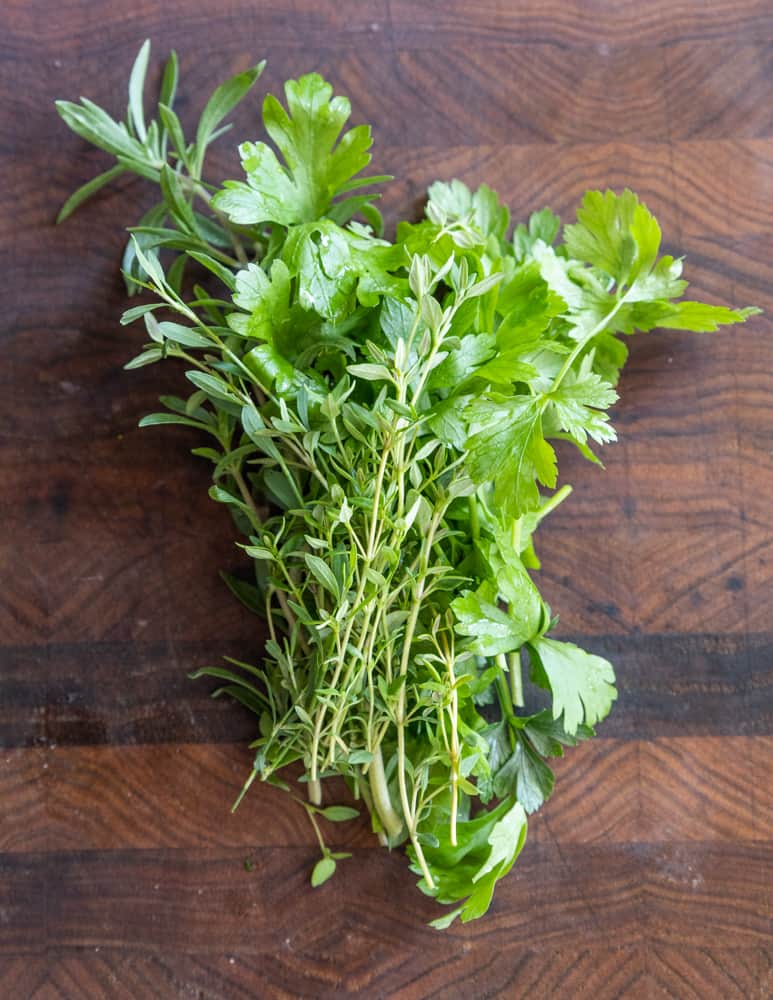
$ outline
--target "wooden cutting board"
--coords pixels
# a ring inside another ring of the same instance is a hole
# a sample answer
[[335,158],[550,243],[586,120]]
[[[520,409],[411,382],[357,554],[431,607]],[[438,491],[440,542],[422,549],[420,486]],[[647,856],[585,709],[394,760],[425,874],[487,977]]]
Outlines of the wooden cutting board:
[[[227,811],[248,769],[253,720],[237,707],[209,700],[207,683],[187,681],[186,672],[229,653],[258,658],[263,637],[259,622],[238,607],[217,576],[240,565],[227,516],[206,497],[208,469],[187,454],[196,438],[170,428],[136,429],[158,394],[181,385],[171,369],[121,372],[142,334],[117,326],[125,302],[118,270],[125,225],[135,222],[153,198],[144,183],[121,181],[57,230],[51,222],[66,195],[109,163],[60,124],[51,101],[85,94],[121,115],[129,66],[144,36],[153,38],[152,73],[173,45],[182,56],[181,118],[191,124],[215,82],[265,56],[270,62],[260,92],[316,68],[352,99],[355,120],[375,125],[375,169],[397,175],[383,199],[387,218],[420,210],[424,189],[435,178],[486,182],[500,191],[519,218],[548,203],[569,220],[586,187],[633,187],[660,218],[668,251],[685,255],[695,296],[773,310],[773,7],[768,0],[613,2],[398,0],[202,4],[192,0],[140,1],[120,8],[101,0],[8,0],[0,13],[0,255],[3,293],[0,392],[0,996],[5,998],[366,997],[766,998],[773,993],[771,930],[773,707],[773,330],[768,316],[716,337],[660,332],[635,338],[615,414],[621,442],[605,450],[605,473],[564,452],[561,472],[576,490],[543,531],[541,583],[566,635],[616,662],[621,698],[597,740],[562,760],[553,799],[532,823],[527,847],[485,920],[440,935],[425,926],[436,910],[416,890],[403,858],[378,849],[363,822],[330,831],[355,852],[333,881],[313,892],[307,883],[316,848],[304,818],[274,790],[257,787],[234,817]],[[234,136],[258,136],[258,100],[238,113]],[[224,138],[212,176],[236,175],[233,143]]]

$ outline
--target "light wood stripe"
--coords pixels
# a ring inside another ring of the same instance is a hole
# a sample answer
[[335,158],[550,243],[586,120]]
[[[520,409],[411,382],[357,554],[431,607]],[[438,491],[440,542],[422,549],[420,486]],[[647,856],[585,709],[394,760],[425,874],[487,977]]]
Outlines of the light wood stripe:
[[[140,746],[61,747],[5,751],[0,758],[0,850],[8,852],[149,849],[256,848],[313,845],[314,837],[303,810],[284,793],[265,785],[257,785],[234,815],[228,812],[250,768],[250,755],[245,746],[222,744],[161,744]],[[773,806],[765,790],[773,765],[773,737],[706,737],[624,741],[600,738],[572,750],[555,763],[558,784],[548,805],[531,819],[529,843],[581,844],[698,842],[727,844],[770,840]],[[325,824],[326,835],[334,845],[376,846],[364,817],[359,823]],[[334,783],[327,790],[327,802],[350,801],[341,783]]]

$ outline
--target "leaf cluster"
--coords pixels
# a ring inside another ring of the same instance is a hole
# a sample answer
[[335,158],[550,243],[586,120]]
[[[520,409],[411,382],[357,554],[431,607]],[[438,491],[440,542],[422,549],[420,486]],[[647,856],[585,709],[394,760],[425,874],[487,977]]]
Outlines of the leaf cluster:
[[[616,439],[609,415],[627,349],[619,336],[663,326],[701,331],[744,320],[753,313],[685,301],[681,262],[660,254],[660,228],[633,193],[588,192],[573,224],[566,227],[546,208],[509,232],[509,211],[486,185],[473,192],[458,180],[431,186],[424,220],[399,224],[394,242],[384,239],[368,186],[384,178],[364,177],[372,136],[365,125],[344,131],[351,106],[315,73],[286,83],[286,107],[269,95],[262,106],[268,141],[240,145],[244,178],[212,187],[200,177],[205,152],[225,115],[256,81],[260,66],[221,85],[206,105],[193,142],[187,143],[172,108],[177,59],[165,71],[158,118],[146,126],[141,95],[149,48],[143,46],[132,74],[127,120],[119,124],[94,105],[59,103],[60,114],[76,132],[115,155],[118,164],[69,200],[62,215],[116,173],[131,170],[158,184],[162,200],[133,231],[128,277],[156,300],[127,310],[122,322],[143,321],[149,339],[129,368],[177,357],[185,363],[189,395],[161,397],[163,408],[140,423],[194,426],[206,441],[194,453],[212,464],[211,498],[229,509],[254,573],[251,582],[226,578],[235,595],[267,622],[269,638],[260,664],[232,661],[200,671],[257,716],[253,766],[244,792],[255,778],[308,791],[307,810],[323,850],[311,882],[324,883],[342,857],[327,850],[318,820],[348,820],[352,809],[321,806],[323,779],[343,775],[385,846],[405,844],[421,890],[454,908],[435,925],[480,917],[524,845],[528,814],[540,807],[554,788],[550,760],[593,733],[617,697],[611,663],[553,635],[556,623],[530,572],[540,567],[532,539],[539,524],[570,492],[558,483],[557,448],[566,441],[597,463],[593,448]],[[216,293],[182,279],[187,265],[204,270]]]

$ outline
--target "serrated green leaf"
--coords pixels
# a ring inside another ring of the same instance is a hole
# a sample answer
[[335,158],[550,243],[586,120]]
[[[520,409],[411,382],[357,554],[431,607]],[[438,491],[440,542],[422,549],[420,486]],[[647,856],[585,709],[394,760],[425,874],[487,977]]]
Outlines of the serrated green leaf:
[[524,617],[522,608],[516,605],[510,610],[504,610],[496,604],[497,592],[489,583],[483,583],[476,592],[469,592],[454,599],[451,605],[457,621],[456,630],[459,634],[471,638],[470,648],[477,655],[494,656],[520,649],[523,644],[534,635],[535,627],[530,615]]
[[585,445],[588,436],[602,444],[616,439],[616,433],[608,422],[608,415],[604,411],[617,400],[618,396],[612,386],[595,373],[585,369],[575,378],[566,378],[559,387],[551,392],[548,397],[556,419],[560,427],[567,432],[581,445]]
[[494,777],[493,792],[498,797],[514,795],[527,813],[532,813],[538,810],[549,797],[553,789],[555,779],[552,771],[532,748],[521,732],[516,735],[516,745],[514,751],[496,773]]
[[[239,147],[247,182],[228,181],[213,200],[217,208],[239,224],[274,222],[285,226],[317,220],[325,216],[337,196],[371,180],[354,178],[370,161],[369,149],[372,142],[369,126],[358,126],[341,135],[342,130],[352,110],[347,99],[333,96],[332,87],[317,74],[310,74],[285,84],[288,111],[270,94],[265,98],[263,109],[264,125],[285,161],[283,166],[270,146],[261,142],[246,142]],[[342,214],[340,207],[335,220],[341,224],[347,221],[351,209],[359,208],[364,203],[361,198]]]
[[753,307],[741,309],[734,309],[692,301],[682,301],[671,304],[671,310],[660,318],[656,325],[670,329],[687,330],[698,332],[715,332],[721,325],[734,324],[744,322],[750,317],[761,314],[762,310]]
[[601,657],[588,653],[571,643],[557,641],[542,636],[533,640],[528,648],[536,654],[532,659],[534,677],[544,686],[549,687],[553,694],[553,717],[557,719],[563,714],[563,727],[570,736],[576,734],[581,724],[592,726],[606,717],[617,694],[614,684],[615,677],[612,665]]
[[517,396],[511,399],[495,393],[472,403],[466,411],[470,432],[467,442],[467,469],[474,482],[480,483],[493,481],[495,502],[509,515],[515,516],[534,509],[539,505],[538,481],[552,489],[556,484],[556,460],[554,451],[545,440],[542,431],[542,414],[545,403],[538,397]]

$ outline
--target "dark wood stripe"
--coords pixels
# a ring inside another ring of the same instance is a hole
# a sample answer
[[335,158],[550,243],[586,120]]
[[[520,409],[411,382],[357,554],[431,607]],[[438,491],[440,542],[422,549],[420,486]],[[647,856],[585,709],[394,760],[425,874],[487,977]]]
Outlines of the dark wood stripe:
[[222,665],[223,654],[259,658],[260,645],[209,642],[103,643],[0,650],[1,663],[0,731],[4,746],[24,745],[235,741],[255,738],[256,721],[253,715],[222,699],[214,700],[208,694],[214,687],[206,681],[192,682],[187,672],[205,665]]
[[[23,64],[26,52],[43,43],[62,56],[59,66],[47,67],[49,79],[58,75],[77,80],[99,65],[115,73],[116,52],[125,51],[130,64],[143,36],[151,37],[160,54],[176,47],[191,71],[207,49],[202,40],[217,38],[218,79],[223,79],[283,47],[314,52],[323,47],[392,45],[391,35],[379,45],[379,30],[386,28],[388,12],[387,0],[349,0],[339,9],[323,7],[311,0],[302,0],[291,9],[285,4],[256,7],[247,0],[239,0],[227,8],[205,11],[183,0],[175,0],[162,10],[151,0],[139,0],[131,11],[111,11],[108,19],[74,2],[54,8],[45,0],[13,0],[13,17],[7,17],[9,31],[0,50],[6,58]],[[207,80],[206,95],[212,91],[212,66],[201,78]]]
[[394,949],[395,981],[387,987],[383,965],[373,975],[359,966],[347,975],[315,955],[311,969],[290,949],[261,954],[189,955],[169,951],[147,954],[110,947],[54,949],[47,957],[0,958],[0,980],[17,1000],[40,996],[95,997],[107,996],[121,1000],[165,1000],[187,995],[219,1000],[264,997],[274,1000],[334,1000],[342,995],[361,998],[388,997],[398,1000],[487,998],[528,996],[545,1000],[556,995],[612,1000],[630,996],[659,996],[675,1000],[743,1000],[765,996],[769,982],[770,954],[765,948],[725,948],[714,946],[675,949],[660,945],[605,946],[567,950],[514,949],[507,963],[501,961],[498,951],[484,942],[467,943],[441,957],[439,948],[427,953],[407,949],[401,960]]
[[[145,849],[150,848],[241,848],[248,854],[261,847],[312,846],[315,836],[302,809],[289,796],[267,785],[258,784],[234,815],[229,810],[251,768],[251,755],[245,744],[171,744],[7,749],[0,758],[0,801],[4,802],[0,830],[0,851]],[[773,764],[773,738],[728,736],[624,741],[602,738],[569,752],[556,763],[556,792],[543,810],[530,819],[529,845],[547,842],[598,845],[602,843],[692,841],[727,843],[765,840],[773,824],[773,802],[763,793]],[[365,813],[359,822],[325,825],[328,842],[342,847],[375,845]],[[326,781],[325,794],[327,803],[352,801],[342,783]]]
[[753,997],[763,998],[770,994],[772,962],[773,955],[769,946],[750,950],[733,950],[709,945],[699,948],[682,948],[659,944],[647,949],[646,962],[648,975],[657,991],[655,995],[678,1000],[722,1000],[727,996],[744,1000]]
[[[4,803],[0,829],[0,851],[145,849],[150,848],[240,848],[246,857],[261,846],[308,846],[314,843],[314,832],[303,809],[288,794],[263,783],[234,814],[230,810],[251,770],[252,755],[245,744],[174,744],[116,747],[62,747],[3,751],[0,775],[0,797]],[[322,823],[330,846],[376,846],[373,835],[364,819],[360,822]],[[342,781],[325,782],[326,803],[352,802]]]
[[[128,744],[170,742],[232,742],[255,737],[255,718],[238,706],[208,697],[213,686],[205,680],[189,681],[187,672],[200,666],[220,663],[223,653],[259,661],[260,643],[208,641],[189,643],[177,641],[167,643],[119,642],[0,648],[0,745],[8,747],[52,744]],[[750,636],[612,635],[597,637],[563,635],[612,660],[617,670],[620,698],[600,730],[604,736],[623,739],[691,735],[763,735],[772,733],[773,640],[767,635]]]
[[739,1000],[765,996],[770,976],[770,952],[763,948],[673,948],[648,944],[562,950],[515,949],[506,964],[500,960],[497,951],[481,942],[472,949],[464,947],[441,960],[409,951],[402,962],[395,956],[397,985],[387,993],[373,993],[373,980],[385,975],[384,961],[374,973],[360,967],[334,978],[320,960],[309,971],[291,951],[258,955],[189,955],[171,952],[144,955],[114,948],[73,948],[53,950],[47,958],[0,958],[0,984],[9,996],[21,998],[36,996],[109,997],[121,1000],[156,1000],[192,994],[208,999],[269,997],[273,1000],[335,1000],[344,990],[347,997],[388,996],[400,1000],[446,998],[527,996],[539,1000],[551,1000],[561,992],[568,996],[592,996],[598,1000],[618,1000],[622,997],[655,995],[678,1000]]
[[362,998],[387,997],[405,1000],[420,998],[488,998],[507,995],[547,997],[549,989],[568,990],[571,996],[592,988],[594,997],[605,1000],[624,995],[621,991],[645,984],[643,947],[585,949],[578,954],[564,952],[550,953],[522,950],[514,954],[510,966],[504,966],[493,949],[482,944],[441,957],[436,950],[429,955],[393,955],[394,985],[386,991],[384,960],[374,974],[358,966],[347,976],[320,956],[308,970],[294,953],[225,956],[170,954],[139,956],[129,951],[72,949],[55,952],[49,959],[0,961],[0,973],[9,984],[19,984],[18,998],[32,996],[32,989],[46,986],[60,995],[125,997],[133,1000],[170,998],[189,994],[209,998],[267,997],[273,1000],[332,1000],[343,995]]

